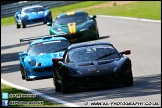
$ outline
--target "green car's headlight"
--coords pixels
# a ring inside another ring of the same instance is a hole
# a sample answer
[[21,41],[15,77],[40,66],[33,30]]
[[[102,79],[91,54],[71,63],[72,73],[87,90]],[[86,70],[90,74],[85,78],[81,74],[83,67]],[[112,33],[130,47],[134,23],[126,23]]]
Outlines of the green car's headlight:
[[91,26],[91,23],[88,23],[84,25],[80,31],[89,30]]
[[59,28],[53,28],[54,31],[58,33],[66,33],[63,31]]

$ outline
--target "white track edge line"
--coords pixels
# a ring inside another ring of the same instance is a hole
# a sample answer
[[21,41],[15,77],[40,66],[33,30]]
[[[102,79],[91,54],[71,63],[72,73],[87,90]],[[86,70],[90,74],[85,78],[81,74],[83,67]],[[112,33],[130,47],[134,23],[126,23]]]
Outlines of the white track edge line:
[[20,86],[13,84],[5,80],[1,79],[1,83],[5,84],[12,87],[17,88],[17,89],[25,91],[30,92],[44,98],[49,100],[54,101],[58,103],[64,104],[65,106],[74,107],[81,107],[79,106],[74,104],[61,100],[57,98],[51,97],[42,93],[35,90],[30,89]]
[[147,19],[137,18],[125,17],[115,16],[101,15],[96,15],[100,17],[105,17],[116,18],[127,19],[134,20],[145,21],[156,22],[160,22],[161,24],[161,20],[155,20]]

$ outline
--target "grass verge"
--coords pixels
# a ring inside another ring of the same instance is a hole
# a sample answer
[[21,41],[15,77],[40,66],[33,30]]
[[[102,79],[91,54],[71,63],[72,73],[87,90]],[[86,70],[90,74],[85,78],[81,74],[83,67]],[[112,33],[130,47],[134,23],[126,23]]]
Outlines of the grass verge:
[[[92,14],[101,15],[121,16],[132,17],[139,18],[143,18],[157,20],[161,20],[161,1],[138,1],[140,2],[129,3],[131,4],[120,5],[116,5],[109,7],[102,7],[90,9],[84,10],[87,12],[92,15]],[[82,8],[85,8],[96,5],[108,2],[109,1],[84,1],[86,2],[74,3],[76,4],[71,4],[64,6],[57,7],[55,8],[51,8],[53,18],[54,18],[59,14],[63,12],[65,12],[75,10]],[[1,18],[1,26],[10,25],[16,24],[15,23],[14,18],[12,15],[11,17]]]

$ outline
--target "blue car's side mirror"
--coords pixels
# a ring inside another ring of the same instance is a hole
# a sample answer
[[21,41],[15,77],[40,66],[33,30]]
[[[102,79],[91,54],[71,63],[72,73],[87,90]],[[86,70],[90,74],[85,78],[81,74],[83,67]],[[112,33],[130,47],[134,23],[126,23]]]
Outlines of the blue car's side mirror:
[[23,56],[28,54],[26,53],[23,52],[19,53],[19,56]]
[[49,7],[45,7],[46,10],[51,9]]

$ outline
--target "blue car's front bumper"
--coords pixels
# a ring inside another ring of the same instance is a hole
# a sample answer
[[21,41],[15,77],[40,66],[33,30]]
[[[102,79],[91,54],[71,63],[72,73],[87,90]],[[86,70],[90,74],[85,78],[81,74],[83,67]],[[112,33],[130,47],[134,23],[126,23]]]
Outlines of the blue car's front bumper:
[[27,67],[26,73],[27,71],[27,79],[42,79],[47,77],[47,78],[51,77],[52,79],[52,74],[53,76],[52,72],[51,68],[52,70],[52,65],[51,67],[37,68],[32,69],[28,68]]
[[50,16],[47,16],[43,17],[36,18],[28,19],[22,19],[22,23],[26,25],[32,24],[41,23],[42,22],[47,23],[47,22],[52,20],[52,17]]

